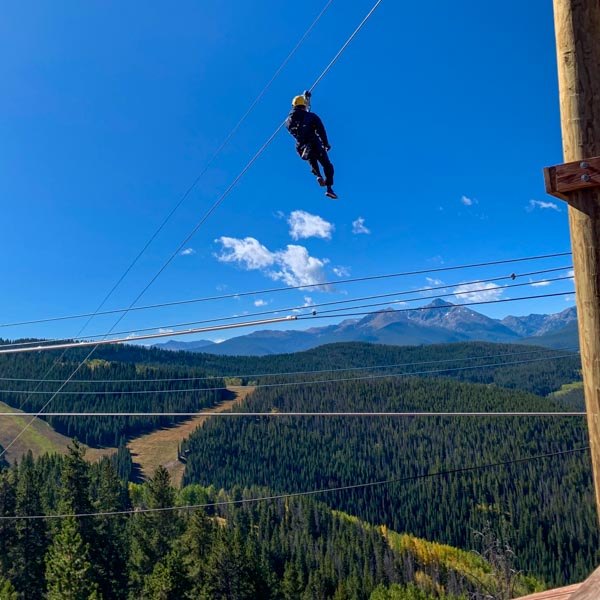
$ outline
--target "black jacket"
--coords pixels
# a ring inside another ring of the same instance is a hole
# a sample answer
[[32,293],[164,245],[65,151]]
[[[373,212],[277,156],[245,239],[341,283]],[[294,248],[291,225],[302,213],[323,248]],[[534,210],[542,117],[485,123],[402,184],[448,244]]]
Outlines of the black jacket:
[[327,135],[321,119],[314,113],[295,107],[290,113],[286,121],[286,127],[290,133],[296,140],[296,147],[299,148],[309,145],[329,146]]

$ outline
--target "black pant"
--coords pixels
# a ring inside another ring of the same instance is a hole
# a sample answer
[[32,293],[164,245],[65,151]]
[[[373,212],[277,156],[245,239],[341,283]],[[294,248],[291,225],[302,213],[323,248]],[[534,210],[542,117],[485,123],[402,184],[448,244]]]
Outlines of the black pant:
[[321,177],[321,173],[319,163],[323,166],[323,170],[327,187],[333,187],[334,171],[334,167],[329,158],[327,152],[323,146],[308,145],[303,147],[298,148],[298,152],[303,159],[308,161],[311,167],[312,172],[316,177]]

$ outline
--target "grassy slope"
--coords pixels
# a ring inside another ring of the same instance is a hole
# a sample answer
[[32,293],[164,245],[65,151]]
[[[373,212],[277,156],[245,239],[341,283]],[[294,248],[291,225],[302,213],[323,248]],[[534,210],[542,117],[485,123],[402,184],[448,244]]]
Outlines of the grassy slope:
[[[131,440],[127,445],[144,479],[150,476],[160,464],[169,469],[174,485],[180,486],[185,465],[177,460],[177,445],[210,417],[199,416],[183,422],[175,427],[160,429]],[[35,419],[32,423],[6,453],[6,458],[10,464],[18,460],[30,449],[36,458],[44,453],[66,453],[70,438],[58,433],[42,419]],[[20,416],[0,418],[0,445],[7,447],[26,426],[31,417]],[[235,403],[242,401],[254,389],[251,387],[237,388],[229,387],[230,391],[234,392],[237,397],[209,410],[217,412],[222,412],[231,409]],[[87,448],[86,455],[90,460],[95,461],[101,457],[116,452],[116,448]],[[0,412],[21,412],[1,402],[0,402]]]
[[[204,424],[209,417],[205,416],[197,416],[172,427],[161,429],[139,437],[132,439],[127,445],[133,456],[134,463],[139,467],[142,477],[146,479],[151,476],[159,465],[166,467],[170,474],[174,486],[180,486],[183,476],[185,464],[177,460],[177,452],[179,443],[186,438],[196,429]],[[249,387],[239,388],[229,387],[228,389],[237,395],[234,399],[226,401],[214,408],[208,409],[212,412],[223,412],[229,410],[238,402],[242,401],[255,388]]]
[[[6,456],[9,463],[13,463],[18,460],[30,449],[36,458],[44,453],[65,453],[71,439],[53,430],[51,426],[41,419],[35,418],[33,422],[7,451]],[[20,416],[13,417],[2,417],[0,421],[0,445],[6,447],[20,434],[30,421],[32,417]],[[91,460],[98,460],[101,456],[110,454],[117,450],[113,448],[96,449],[88,448],[86,455]],[[0,401],[0,412],[21,412],[1,402]]]

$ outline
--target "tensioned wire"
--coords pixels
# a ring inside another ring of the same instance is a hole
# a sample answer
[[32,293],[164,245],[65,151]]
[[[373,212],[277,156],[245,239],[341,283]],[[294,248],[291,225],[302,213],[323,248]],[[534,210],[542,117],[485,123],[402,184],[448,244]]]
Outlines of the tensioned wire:
[[242,505],[332,493],[377,487],[420,480],[503,467],[589,451],[591,446],[582,447],[518,458],[510,460],[431,472],[412,476],[391,478],[375,481],[305,491],[220,501],[216,502],[154,508],[137,508],[125,510],[54,514],[0,516],[0,521],[28,520],[103,517],[124,515],[171,512],[176,511],[186,511],[225,506]]
[[[69,384],[106,384],[129,383],[170,382],[183,381],[200,381],[231,378],[241,379],[312,374],[317,374],[363,370],[370,370],[406,367],[453,362],[459,362],[475,360],[484,360],[492,358],[556,352],[567,352],[580,353],[576,347],[563,347],[559,348],[547,348],[531,349],[522,351],[456,358],[451,358],[412,362],[341,368],[261,373],[229,374],[192,377],[169,378],[107,379],[72,379]],[[41,379],[0,377],[0,381],[28,382],[37,383]],[[61,383],[63,380],[45,380],[46,383]],[[546,358],[555,358],[551,356]]]
[[406,309],[393,309],[368,312],[354,312],[333,314],[311,315],[293,315],[256,321],[245,321],[227,324],[209,326],[147,334],[136,336],[131,335],[123,338],[113,338],[100,340],[68,342],[49,345],[41,345],[0,349],[0,354],[10,354],[60,350],[58,349],[94,347],[93,351],[86,356],[60,388],[57,393],[66,385],[92,355],[98,347],[106,345],[129,343],[140,341],[234,329],[259,326],[268,324],[281,323],[297,320],[316,319],[327,319],[352,316],[366,316],[393,313],[397,314],[402,312],[452,308],[519,301],[562,296],[570,296],[574,294],[574,290],[565,292],[552,293],[484,301],[480,301],[449,305],[431,305]]
[[472,302],[448,305],[431,305],[406,309],[394,309],[365,312],[353,312],[333,314],[301,315],[293,315],[256,321],[244,321],[234,323],[147,334],[136,336],[129,336],[122,338],[113,338],[101,340],[68,342],[44,346],[40,344],[35,346],[0,349],[0,354],[10,354],[60,350],[58,349],[94,347],[93,351],[86,356],[59,389],[57,393],[66,385],[92,355],[99,346],[126,343],[146,340],[188,335],[248,327],[253,327],[268,324],[289,322],[295,320],[318,319],[327,319],[354,316],[369,316],[390,313],[398,314],[403,312],[454,308],[479,305],[493,304],[562,296],[572,296],[575,290],[565,292],[551,293],[502,299]]
[[[404,290],[354,298],[317,303],[309,305],[299,305],[253,312],[242,315],[236,315],[172,324],[164,324],[148,327],[114,332],[114,335],[119,336],[171,328],[236,320],[236,319],[279,314],[284,312],[313,311],[318,308],[343,304],[347,304],[364,300],[395,297],[432,291],[481,284],[539,274],[566,270],[571,267],[558,267],[539,271],[535,271],[518,275],[514,274],[481,280],[477,280],[411,290]],[[357,309],[398,304],[473,294],[479,292],[486,293],[492,291],[521,287],[543,285],[566,280],[572,280],[574,276],[568,275],[563,277],[550,278],[534,281],[508,284],[491,288],[474,288],[462,291],[449,291],[443,294],[416,297],[399,300],[388,300],[384,302],[346,307],[319,312],[325,314]],[[53,338],[33,341],[13,342],[6,344],[0,344],[0,349],[33,346],[37,348],[44,345],[67,341],[89,340],[104,337],[106,334],[96,334],[73,338]]]
[[[573,280],[573,276],[564,276],[531,282],[527,282],[508,284],[491,288],[474,288],[469,290],[459,291],[454,291],[444,294],[425,296],[418,298],[411,298],[400,300],[387,301],[382,303],[373,303],[354,306],[335,309],[329,309],[324,311],[320,311],[319,314],[327,314],[339,312],[346,310],[351,310],[363,308],[374,308],[374,307],[413,302],[420,300],[427,300],[467,295],[477,293],[493,292],[497,290],[503,290],[527,286],[535,287],[535,284],[548,284],[560,281]],[[450,304],[445,307],[451,309],[452,305]]]
[[[189,234],[179,245],[173,253],[144,287],[130,304],[127,310],[123,312],[107,333],[107,337],[127,314],[132,307],[141,299],[146,292],[170,264],[183,248],[227,197],[241,179],[270,145],[285,124],[285,119],[278,126],[273,133],[263,144],[217,200],[212,204]],[[352,41],[364,26],[383,0],[378,0],[355,29],[333,58],[321,73],[310,88],[311,92],[335,64]],[[56,394],[60,392],[63,388],[76,374],[86,361],[90,359],[99,346],[97,344],[79,364],[57,390]],[[9,444],[0,453],[0,458],[18,440],[34,421],[34,416]],[[55,396],[51,396],[39,412],[40,415],[52,401]]]
[[[477,412],[440,412],[422,411],[402,412],[388,411],[384,412],[354,411],[327,412],[317,411],[313,412],[305,411],[281,412],[277,411],[267,412],[209,412],[69,412],[47,412],[42,416],[55,417],[189,417],[309,417],[550,417],[577,417],[586,416],[586,411],[555,411],[533,412],[529,411]],[[0,412],[0,418],[5,417],[31,416],[37,414],[33,412]]]
[[[394,297],[433,291],[493,282],[509,279],[514,280],[523,277],[544,274],[572,269],[572,265],[522,273],[469,281],[411,290],[403,290],[354,298],[317,303],[309,305],[298,305],[243,314],[244,318],[277,314],[283,312],[289,312],[303,310],[311,311],[321,307],[348,304],[365,300]],[[114,335],[124,335],[161,329],[227,321],[242,318],[238,315],[172,324],[164,324],[155,326],[115,332]],[[423,296],[396,301],[387,301],[383,303],[343,308],[338,310],[344,310],[401,303],[471,294],[477,292],[489,292],[489,288],[481,288],[435,295]],[[104,337],[105,334],[95,334],[80,337],[68,338],[54,338],[37,341],[29,341],[1,344],[0,348],[4,348],[35,345],[37,346],[67,340],[71,341]],[[514,287],[533,286],[574,279],[572,275],[562,277],[497,286],[492,290],[499,290]]]
[[[323,281],[307,284],[232,293],[191,299],[179,300],[130,308],[121,308],[92,313],[85,313],[0,324],[0,328],[11,327],[80,318],[146,310],[211,301],[216,301],[304,289],[326,288],[338,285],[426,274],[434,274],[444,272],[524,262],[528,262],[566,256],[571,256],[571,251],[550,254],[513,258],[482,262],[393,273],[381,274],[342,279],[334,281]],[[562,269],[558,268],[528,273],[529,275],[540,274]],[[430,287],[429,289],[442,289],[448,286]],[[516,276],[528,276],[527,272]],[[568,266],[563,268],[565,269],[573,268]],[[485,280],[477,280],[481,283]]]
[[[101,310],[109,299],[128,275],[173,216],[185,201],[216,159],[228,144],[279,75],[319,22],[334,0],[328,0],[324,7],[311,24],[278,68],[273,75],[236,124],[211,156],[201,172],[183,194],[177,202],[119,278],[105,296],[95,311],[81,316],[88,318],[76,335],[80,336],[90,323],[94,317],[107,313]],[[49,368],[44,377],[44,381],[61,361],[65,353],[63,352]],[[46,322],[46,319],[29,322]],[[0,327],[11,326],[7,324]]]
[[298,315],[296,320],[319,319],[326,319],[342,317],[361,316],[365,316],[392,313],[400,313],[404,312],[425,310],[457,308],[465,306],[472,306],[503,303],[553,297],[568,296],[575,295],[575,290],[570,291],[542,294],[520,297],[481,301],[475,301],[466,303],[437,306],[425,306],[412,308],[383,310],[364,312],[353,312],[334,314]]
[[[444,369],[417,371],[402,373],[390,373],[341,378],[265,383],[246,386],[250,389],[290,387],[343,382],[365,381],[401,377],[411,377],[434,374],[447,373],[469,370],[528,364],[574,357],[574,353],[560,355],[496,363],[491,363],[480,365],[468,365],[460,367],[452,367]],[[221,391],[229,389],[226,385],[220,387],[177,389],[145,390],[122,390],[74,391],[61,391],[59,395],[70,395],[83,396],[90,395],[95,396],[118,395],[163,394]],[[56,392],[36,390],[34,393],[27,390],[0,390],[0,393],[13,394],[53,394]],[[1,416],[7,413],[0,413]]]

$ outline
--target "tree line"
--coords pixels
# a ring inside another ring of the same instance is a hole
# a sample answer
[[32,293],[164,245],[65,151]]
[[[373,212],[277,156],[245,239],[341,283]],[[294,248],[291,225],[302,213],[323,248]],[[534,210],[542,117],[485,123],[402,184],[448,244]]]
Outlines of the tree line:
[[[87,462],[80,444],[74,442],[66,456],[48,455],[35,460],[28,454],[19,465],[0,471],[0,517],[70,514],[57,519],[0,519],[0,536],[4,545],[0,558],[0,597],[7,600],[25,599],[74,600],[125,599],[179,600],[189,598],[209,600],[329,600],[428,600],[505,599],[509,591],[501,571],[480,555],[398,534],[334,511],[311,498],[290,498],[267,502],[239,502],[270,493],[264,488],[221,490],[193,485],[177,491],[171,486],[168,473],[162,466],[145,485],[125,484],[107,458],[94,465]],[[518,594],[541,589],[541,581],[517,575],[509,588]],[[171,510],[173,506],[187,506],[207,503],[206,508]],[[97,512],[109,512],[113,515],[88,515]]]
[[[448,418],[418,417],[407,418],[387,417],[250,417],[213,420],[197,431],[182,446],[188,451],[184,482],[225,487],[263,485],[282,493],[338,487],[393,478],[403,478],[582,447],[588,444],[584,417],[462,417]],[[514,544],[519,560],[519,567],[558,585],[580,580],[591,571],[598,561],[598,539],[588,452],[579,453],[496,468],[332,493],[323,498],[329,505],[374,523],[382,523],[394,529],[463,548],[472,548],[471,529],[480,529],[492,506],[506,514],[514,531]],[[562,411],[560,400],[490,385],[466,383],[448,379],[405,378],[278,388],[260,388],[248,397],[243,409],[252,412],[335,411]]]
[[[202,369],[172,364],[126,362],[121,360],[108,360],[99,356],[81,366],[76,376],[63,390],[68,393],[58,394],[46,410],[61,412],[195,412],[214,406],[230,394],[222,389],[225,382],[220,378],[179,381],[156,381],[152,380],[206,377],[208,373]],[[89,446],[119,446],[129,438],[179,422],[183,418],[162,416],[91,417],[51,416],[45,418],[55,430],[69,437],[76,437]],[[40,410],[61,384],[53,382],[3,381],[0,393],[0,400],[13,407],[33,412]],[[6,355],[0,358],[0,372],[4,378],[42,379],[56,360],[54,353],[36,353],[24,355]],[[50,380],[65,381],[77,366],[76,357],[70,355],[52,369]],[[120,354],[115,350],[105,351],[108,357]],[[156,390],[162,393],[142,393]],[[36,392],[29,396],[28,391]]]
[[[291,380],[291,375],[265,376],[264,373],[355,368],[353,372],[325,373],[307,373],[300,378],[307,380],[368,376],[398,372],[438,371],[458,367],[497,364],[493,367],[432,373],[431,377],[445,377],[524,390],[543,395],[579,378],[579,356],[574,354],[560,360],[518,365],[505,364],[517,360],[556,355],[556,351],[541,350],[541,354],[523,355],[527,347],[515,345],[472,342],[415,347],[403,347],[353,343],[332,344],[304,352],[264,357],[235,357],[185,352],[176,352],[130,345],[99,347],[93,360],[86,361],[64,391],[53,400],[50,408],[57,412],[194,412],[212,406],[228,397],[227,391],[206,388],[222,388],[227,383],[243,384],[269,384]],[[70,349],[57,364],[57,351],[0,356],[0,373],[5,380],[0,388],[0,400],[13,407],[38,412],[59,386],[58,382],[10,381],[10,378],[42,379],[51,368],[50,379],[65,381],[86,355],[83,349]],[[76,437],[89,446],[118,446],[128,439],[182,420],[174,417],[66,417],[46,417],[53,429],[69,437]],[[205,380],[158,382],[151,379],[171,379],[209,377]],[[417,363],[392,369],[370,369],[378,365]],[[130,393],[157,390],[160,394]],[[465,363],[459,359],[478,357]],[[99,383],[82,383],[86,379]],[[132,380],[117,383],[110,380]],[[231,375],[243,375],[232,380]],[[26,391],[37,392],[30,396]]]

